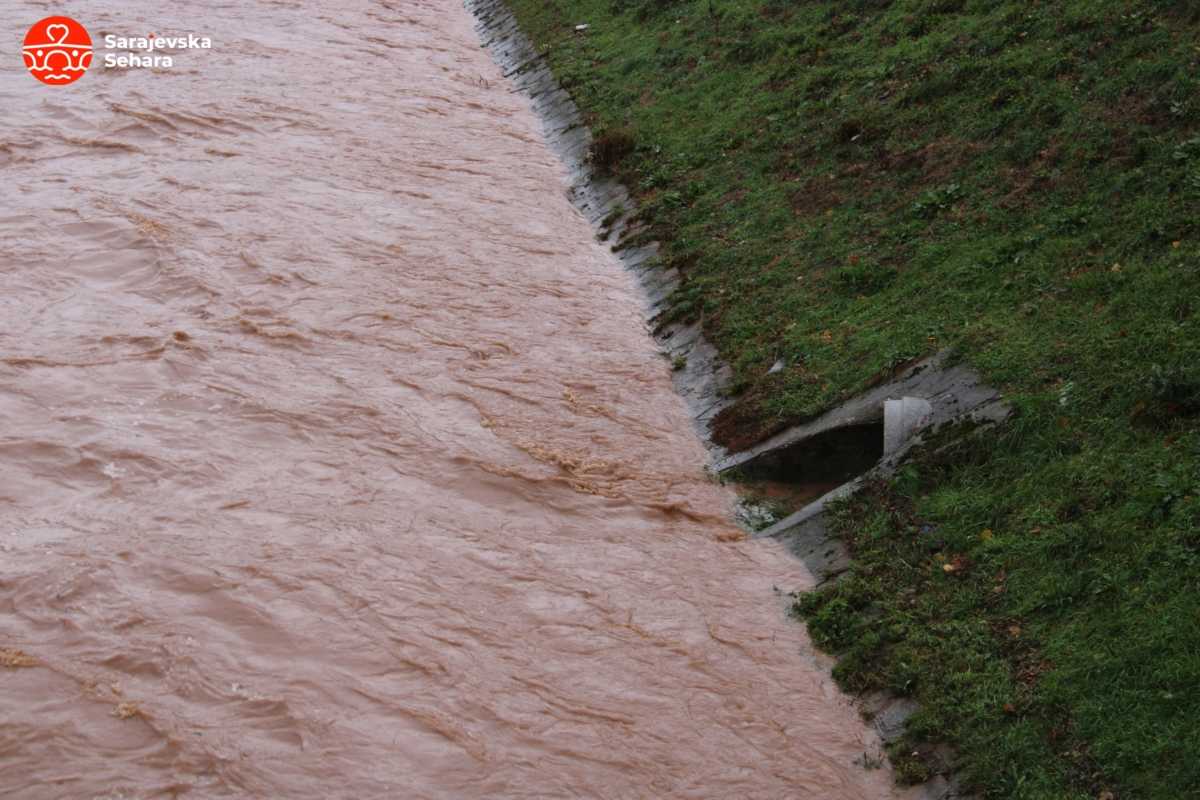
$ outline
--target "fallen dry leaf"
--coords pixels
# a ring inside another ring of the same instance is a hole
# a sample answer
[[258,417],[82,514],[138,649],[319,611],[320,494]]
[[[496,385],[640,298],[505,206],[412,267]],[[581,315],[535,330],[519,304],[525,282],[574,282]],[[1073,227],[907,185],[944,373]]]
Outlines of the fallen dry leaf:
[[955,556],[951,561],[943,565],[943,571],[948,574],[954,574],[964,572],[970,565],[966,558],[962,556]]

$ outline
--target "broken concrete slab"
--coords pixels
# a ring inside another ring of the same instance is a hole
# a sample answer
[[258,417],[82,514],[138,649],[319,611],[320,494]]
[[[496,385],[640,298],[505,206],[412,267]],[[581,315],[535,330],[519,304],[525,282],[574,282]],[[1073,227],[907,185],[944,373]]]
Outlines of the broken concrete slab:
[[[997,391],[983,384],[977,375],[965,365],[951,364],[949,354],[944,351],[904,369],[897,377],[878,385],[851,399],[811,421],[788,429],[753,447],[722,459],[714,467],[718,473],[752,465],[757,461],[831,431],[881,422],[886,426],[884,409],[886,401],[907,398],[922,400],[929,404],[928,413],[920,415],[920,427],[925,430],[934,429],[948,422],[970,419],[980,422],[995,422],[1007,417],[1008,409]],[[897,440],[885,459],[893,462],[902,456],[913,443],[913,438],[903,441]],[[910,402],[910,410],[916,409]]]
[[874,692],[860,699],[859,706],[871,719],[872,723],[884,744],[891,744],[899,740],[903,735],[907,721],[921,707],[914,700],[907,698],[898,698],[882,692]]
[[[964,365],[948,363],[948,354],[942,353],[913,365],[892,380],[874,388],[806,424],[789,429],[757,446],[728,458],[718,465],[720,471],[755,469],[756,465],[770,466],[783,453],[788,453],[784,465],[805,457],[806,448],[843,432],[856,437],[864,425],[880,421],[882,458],[860,474],[755,535],[779,539],[806,564],[821,583],[843,574],[851,560],[843,545],[830,534],[824,517],[830,502],[851,496],[869,479],[890,475],[911,449],[947,424],[968,420],[980,424],[993,424],[1006,418],[1011,411],[999,392],[982,384],[978,376]],[[889,430],[887,415],[890,403],[892,422]]]

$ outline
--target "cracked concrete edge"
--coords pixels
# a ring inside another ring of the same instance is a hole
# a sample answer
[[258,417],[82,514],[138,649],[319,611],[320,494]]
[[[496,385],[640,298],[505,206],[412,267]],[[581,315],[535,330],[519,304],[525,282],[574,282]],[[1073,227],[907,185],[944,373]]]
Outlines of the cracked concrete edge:
[[635,205],[626,188],[609,176],[598,174],[588,160],[592,134],[568,92],[561,88],[545,60],[521,30],[504,0],[464,0],[465,7],[475,16],[481,41],[519,92],[527,96],[543,124],[546,139],[567,170],[569,183],[568,198],[596,229],[598,239],[612,247],[614,253],[635,277],[643,295],[646,325],[673,368],[672,377],[676,390],[686,402],[698,434],[714,463],[729,454],[711,439],[709,425],[713,417],[734,400],[725,392],[733,373],[702,334],[699,324],[657,324],[681,278],[677,271],[659,265],[657,242],[635,247],[622,246],[629,235],[636,232],[630,222]]
[[[909,698],[900,698],[884,692],[871,692],[857,699],[857,704],[864,717],[870,720],[884,746],[893,745],[902,738],[907,722],[920,708],[917,702]],[[911,800],[978,800],[977,796],[963,793],[959,782],[951,772],[955,757],[953,749],[943,745],[932,750],[932,756],[940,768],[939,774],[917,787]]]

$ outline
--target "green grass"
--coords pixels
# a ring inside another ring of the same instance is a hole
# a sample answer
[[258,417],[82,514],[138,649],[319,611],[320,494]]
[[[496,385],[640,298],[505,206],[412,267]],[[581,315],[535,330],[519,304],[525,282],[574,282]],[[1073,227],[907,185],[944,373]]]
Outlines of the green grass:
[[[838,523],[857,560],[853,578],[797,602],[818,642],[841,656],[836,675],[849,690],[885,687],[917,698],[923,706],[895,760],[903,776],[919,778],[930,746],[947,741],[958,749],[961,775],[990,798],[1200,798],[1200,180],[1200,5],[1176,0],[511,0],[519,19],[598,132],[609,134],[602,163],[633,188],[646,234],[663,242],[663,258],[684,274],[670,314],[699,321],[734,369],[740,401],[717,422],[716,436],[735,447],[818,413],[910,359],[949,347],[1007,394],[1017,411],[1010,423],[945,452],[924,451],[901,475],[840,509]],[[789,367],[768,375],[780,357]]]

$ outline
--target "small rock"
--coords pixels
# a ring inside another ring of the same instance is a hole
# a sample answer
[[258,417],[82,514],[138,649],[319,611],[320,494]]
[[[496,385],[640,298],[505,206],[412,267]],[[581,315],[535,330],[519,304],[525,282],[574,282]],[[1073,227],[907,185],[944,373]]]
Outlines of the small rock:
[[575,32],[585,32],[590,29],[590,24],[580,24],[575,26]]
[[767,375],[775,374],[782,371],[785,368],[786,364],[783,359],[779,359],[774,363],[768,371]]

